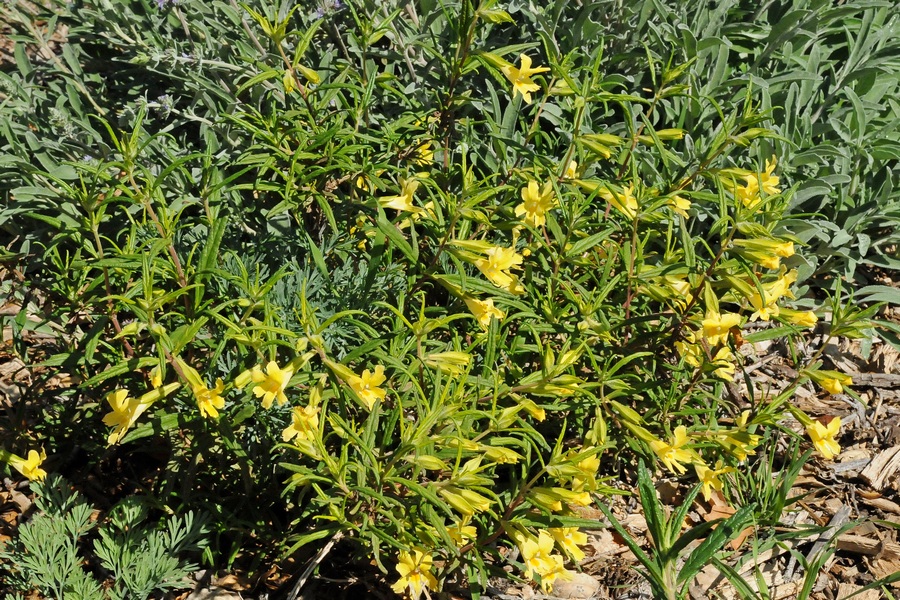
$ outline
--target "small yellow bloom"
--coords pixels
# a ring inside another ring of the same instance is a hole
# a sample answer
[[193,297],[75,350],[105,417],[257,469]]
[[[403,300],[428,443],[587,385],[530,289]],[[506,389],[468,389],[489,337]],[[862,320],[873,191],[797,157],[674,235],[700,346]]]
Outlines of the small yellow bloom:
[[735,366],[733,362],[734,356],[728,347],[721,347],[713,358],[712,364],[717,368],[712,372],[718,378],[729,381],[733,381],[733,376],[735,372]]
[[419,185],[418,180],[414,179],[401,179],[401,194],[377,199],[379,204],[384,208],[389,208],[403,212],[410,212],[414,214],[423,212],[423,209],[418,207],[413,204],[413,196]]
[[513,86],[513,99],[517,93],[521,96],[526,104],[531,104],[531,93],[540,90],[540,86],[536,84],[532,81],[531,76],[543,72],[551,70],[545,67],[531,68],[532,62],[531,58],[524,54],[520,54],[520,67],[516,68],[512,64],[508,64],[501,66],[501,71],[509,80]]
[[595,454],[580,461],[576,464],[576,468],[581,472],[579,476],[572,479],[572,491],[595,490],[597,486],[596,475],[600,467],[600,460],[599,455]]
[[521,189],[521,195],[523,202],[516,207],[515,212],[517,216],[524,216],[523,221],[528,225],[535,227],[539,227],[544,225],[546,221],[545,213],[557,205],[551,182],[546,182],[539,192],[537,181],[528,181],[527,187]]
[[824,378],[821,383],[822,387],[831,394],[839,394],[844,392],[844,385],[848,385],[852,384],[852,380],[849,376],[844,378]]
[[585,554],[579,546],[588,544],[588,539],[586,534],[582,532],[576,527],[563,527],[561,528],[548,528],[548,531],[555,541],[557,545],[571,557],[575,563],[579,563],[585,558]]
[[523,257],[511,247],[492,246],[485,251],[486,258],[477,259],[474,264],[488,280],[498,287],[506,289],[514,294],[522,294],[524,290],[518,281],[518,277],[509,273],[510,269],[517,268],[523,261]]
[[299,440],[312,440],[318,435],[319,420],[318,416],[320,408],[316,406],[311,405],[304,407],[294,407],[292,411],[292,424],[283,430],[282,436],[285,443],[295,438]]
[[424,143],[420,143],[415,150],[413,155],[410,161],[419,166],[427,166],[432,164],[434,160],[434,155],[433,142],[429,141]]
[[280,369],[275,361],[271,361],[266,365],[265,370],[258,366],[254,366],[252,370],[243,373],[235,381],[236,387],[242,388],[251,381],[256,384],[252,391],[257,398],[262,398],[261,406],[265,409],[269,409],[275,400],[281,405],[287,402],[287,398],[284,392],[293,374],[293,370],[290,366]]
[[150,381],[153,388],[158,388],[163,385],[163,381],[160,367],[157,366],[150,370]]
[[769,195],[779,194],[781,190],[778,186],[780,182],[779,177],[773,175],[777,161],[774,155],[771,160],[766,160],[766,167],[764,172],[758,174],[754,173],[750,173],[744,176],[746,186],[738,186],[735,191],[736,195],[746,207],[751,209],[756,207],[762,200],[759,192],[762,191]]
[[674,438],[671,444],[658,440],[650,441],[650,447],[657,455],[663,464],[674,474],[682,474],[686,472],[686,468],[680,463],[690,463],[693,459],[693,454],[688,450],[682,448],[688,443],[688,439],[685,426],[678,426],[674,431]]
[[741,322],[741,318],[739,314],[733,313],[728,313],[720,314],[712,310],[707,310],[706,317],[702,322],[703,332],[703,336],[711,346],[726,342],[731,328],[739,326]]
[[838,417],[833,417],[827,426],[816,420],[806,427],[807,434],[809,435],[817,451],[827,460],[832,460],[836,455],[840,453],[840,446],[835,438],[839,433],[842,420]]
[[461,521],[447,528],[447,532],[451,539],[460,547],[475,539],[477,536],[477,530],[473,525],[468,525],[469,519],[468,517],[464,517]]
[[385,399],[386,391],[379,387],[386,379],[384,375],[384,367],[381,365],[376,365],[374,371],[364,370],[361,376],[353,376],[347,382],[363,403],[367,410],[371,411],[377,400]]
[[675,342],[675,348],[678,354],[684,359],[685,363],[696,368],[701,366],[704,355],[703,350],[700,345],[696,343],[696,338],[693,332],[686,332],[684,341],[679,341]]
[[19,472],[24,476],[31,481],[39,481],[44,479],[47,474],[45,470],[41,468],[41,465],[46,458],[46,452],[42,449],[40,453],[35,450],[30,450],[26,459],[13,454],[8,456],[8,464]]
[[705,463],[695,463],[694,465],[698,478],[702,485],[702,493],[707,503],[711,497],[713,489],[721,491],[723,487],[723,483],[719,477],[724,474],[734,472],[734,468],[730,467],[722,467],[722,460],[716,462],[716,469],[710,469]]
[[577,173],[579,165],[575,160],[571,160],[568,164],[566,168],[565,172],[563,176],[566,179],[574,179],[577,177]]
[[103,424],[114,428],[108,437],[108,444],[115,444],[119,442],[128,430],[151,404],[142,402],[138,399],[128,397],[128,391],[124,389],[118,389],[106,395],[106,399],[113,411],[103,417]]
[[430,572],[433,561],[432,556],[420,547],[412,547],[412,553],[403,550],[399,554],[396,569],[401,578],[391,588],[397,595],[408,591],[411,599],[416,600],[425,589],[436,590],[439,585],[434,575]]
[[217,418],[219,414],[218,409],[224,408],[224,400],[221,395],[224,390],[224,385],[222,379],[217,379],[214,388],[208,388],[204,383],[199,386],[192,387],[193,391],[196,398],[201,415],[208,417]]
[[466,297],[464,300],[470,312],[476,319],[483,329],[488,329],[492,318],[503,319],[506,313],[494,306],[493,299],[480,300],[473,298]]
[[780,317],[789,323],[803,327],[812,327],[816,325],[818,321],[817,315],[811,311],[797,311],[785,308],[781,308],[779,312]]
[[678,195],[674,195],[669,198],[666,205],[673,210],[677,214],[684,218],[688,218],[687,210],[691,208],[692,204],[690,200],[684,198]]
[[627,187],[623,188],[621,192],[613,190],[607,187],[599,188],[598,195],[610,203],[615,208],[631,220],[636,217],[639,207],[637,199],[633,194],[633,185],[629,184]]

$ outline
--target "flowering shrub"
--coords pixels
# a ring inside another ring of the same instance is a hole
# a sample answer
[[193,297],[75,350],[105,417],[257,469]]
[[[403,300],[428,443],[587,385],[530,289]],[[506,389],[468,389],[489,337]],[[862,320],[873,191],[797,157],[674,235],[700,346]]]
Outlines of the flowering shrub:
[[[815,311],[794,309],[799,243],[781,224],[791,191],[761,143],[774,136],[752,102],[722,108],[712,133],[682,130],[675,115],[680,102],[704,102],[681,77],[688,65],[649,63],[656,87],[642,91],[603,71],[602,46],[574,49],[568,34],[538,19],[525,32],[513,16],[487,1],[420,15],[397,8],[387,20],[373,7],[352,4],[328,21],[245,9],[267,51],[239,78],[242,101],[224,121],[240,145],[228,150],[218,144],[203,156],[170,156],[162,169],[143,150],[152,139],[147,113],[139,110],[127,133],[107,122],[110,151],[98,163],[70,162],[73,176],[57,183],[60,197],[79,202],[82,234],[59,252],[81,265],[97,326],[76,343],[111,357],[105,370],[80,362],[84,392],[100,402],[77,409],[95,447],[165,442],[170,456],[161,490],[189,501],[193,492],[174,483],[179,470],[189,472],[205,495],[253,497],[281,481],[292,552],[339,535],[354,540],[392,580],[394,591],[415,598],[464,571],[473,589],[483,588],[490,569],[507,559],[548,593],[584,554],[579,509],[619,490],[607,476],[635,454],[700,485],[706,498],[755,451],[766,430],[791,413],[805,426],[816,449],[828,460],[838,453],[839,419],[821,425],[791,405],[791,389],[810,380],[829,393],[847,392],[849,377],[822,369],[817,354],[788,389],[773,398],[759,390],[737,391],[749,341],[798,337],[819,321]],[[867,314],[842,311],[838,300],[831,332],[854,335]],[[43,475],[35,450],[28,460],[6,459],[29,478]],[[446,33],[441,54],[424,41],[436,29]],[[764,321],[772,326],[743,337],[743,324]],[[518,559],[499,552],[516,546]]]

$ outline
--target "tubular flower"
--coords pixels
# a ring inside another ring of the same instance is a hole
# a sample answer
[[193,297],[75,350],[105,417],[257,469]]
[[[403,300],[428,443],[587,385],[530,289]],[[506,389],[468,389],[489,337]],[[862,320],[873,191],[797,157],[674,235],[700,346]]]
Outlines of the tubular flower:
[[514,294],[522,294],[524,290],[518,281],[518,277],[507,272],[513,268],[517,268],[523,261],[522,255],[516,253],[514,248],[508,247],[493,246],[485,251],[486,258],[477,259],[474,264],[488,280],[498,287],[506,289]]
[[224,385],[222,379],[217,379],[214,388],[209,388],[203,383],[192,388],[194,394],[196,398],[201,415],[208,417],[217,418],[219,415],[218,409],[224,408],[224,400],[221,395],[224,390]]
[[739,239],[733,241],[734,247],[734,251],[749,260],[769,269],[778,269],[780,266],[780,259],[789,257],[794,255],[794,246],[793,242],[787,241],[764,239]]
[[41,465],[46,458],[46,452],[42,449],[40,453],[35,450],[30,450],[26,458],[24,459],[16,455],[12,454],[7,458],[8,464],[24,476],[31,481],[40,481],[44,479],[47,474],[45,470],[41,468]]
[[318,417],[319,411],[319,407],[311,405],[306,407],[294,407],[292,411],[292,423],[282,432],[283,441],[287,442],[295,438],[302,440],[310,440],[316,437],[318,431],[319,421]]
[[477,529],[473,526],[468,524],[469,520],[468,517],[464,517],[461,521],[452,526],[447,528],[447,532],[450,538],[460,547],[473,540],[477,537]]
[[575,563],[579,563],[585,558],[585,554],[579,546],[584,545],[588,543],[588,539],[586,534],[578,530],[578,527],[564,527],[562,528],[548,528],[548,531],[555,541],[558,547],[571,556]]
[[702,493],[706,501],[709,502],[713,489],[721,492],[723,484],[719,477],[724,474],[734,472],[734,468],[730,467],[722,467],[722,460],[717,462],[715,470],[710,468],[705,464],[701,463],[695,463],[694,465],[698,478],[702,485]]
[[852,378],[842,374],[838,374],[834,377],[826,377],[822,379],[820,383],[823,388],[831,394],[839,394],[844,392],[844,386],[853,384]]
[[353,391],[357,394],[367,409],[371,411],[374,406],[376,401],[385,398],[387,392],[379,386],[385,382],[384,369],[383,365],[376,365],[373,373],[366,368],[360,376],[354,376],[347,381]]
[[563,176],[566,179],[573,179],[577,178],[577,174],[579,165],[575,160],[571,160],[568,164],[566,168],[565,172]]
[[697,342],[693,332],[686,332],[684,341],[679,341],[675,342],[675,348],[678,353],[688,365],[696,368],[700,366],[703,355],[703,350]]
[[686,219],[689,216],[687,210],[691,208],[692,204],[691,201],[684,198],[678,195],[672,195],[667,202],[667,206],[673,210],[672,211]]
[[826,426],[817,420],[806,427],[807,434],[809,435],[817,451],[827,460],[832,460],[836,455],[840,453],[840,446],[835,438],[839,433],[841,422],[840,417],[833,417]]
[[728,313],[720,314],[713,310],[707,310],[706,317],[702,322],[703,332],[703,336],[711,346],[726,342],[731,328],[739,326],[741,322],[741,318],[739,314],[733,313]]
[[379,204],[384,208],[389,208],[403,212],[410,212],[414,214],[423,212],[423,209],[418,207],[413,204],[413,196],[419,185],[418,179],[401,179],[401,194],[377,199]]
[[716,368],[712,373],[718,378],[729,381],[733,381],[733,377],[735,372],[735,365],[733,364],[734,356],[728,347],[723,347],[718,350],[713,358],[712,363]]
[[532,62],[531,58],[524,54],[520,54],[520,67],[516,68],[511,64],[506,64],[501,67],[501,71],[509,80],[513,86],[513,99],[517,93],[521,96],[526,104],[531,104],[531,93],[540,90],[540,86],[536,84],[532,81],[531,76],[543,72],[551,70],[545,67],[531,68]]
[[430,554],[420,547],[412,547],[412,553],[404,551],[399,553],[396,569],[401,578],[391,587],[395,593],[401,594],[408,590],[411,599],[416,600],[425,589],[434,590],[438,587],[438,582],[434,575],[430,572],[433,560]]
[[494,306],[493,299],[480,300],[466,297],[464,300],[469,310],[476,319],[483,329],[488,329],[492,318],[502,319],[505,317],[505,313]]
[[771,160],[767,160],[765,171],[759,174],[751,173],[744,176],[746,186],[738,186],[735,191],[736,196],[741,200],[745,207],[752,209],[756,207],[762,200],[759,192],[762,191],[769,195],[779,194],[781,190],[778,186],[780,182],[779,177],[773,175],[777,160],[774,155]]
[[688,441],[685,426],[678,426],[674,431],[674,438],[671,444],[658,440],[650,441],[650,447],[657,455],[662,463],[674,474],[682,474],[686,472],[686,468],[681,463],[688,462],[692,462],[693,458],[692,453],[688,450],[682,448]]
[[817,315],[811,311],[798,311],[785,308],[781,308],[778,316],[789,323],[803,327],[814,327],[818,321]]
[[537,181],[529,181],[527,187],[521,189],[521,195],[523,203],[518,205],[515,209],[516,216],[524,216],[523,221],[528,225],[535,227],[539,227],[544,225],[546,221],[545,215],[547,211],[555,207],[557,203],[553,192],[552,183],[546,182],[539,192]]
[[265,409],[270,409],[275,399],[281,405],[287,402],[287,398],[284,392],[293,374],[293,370],[290,366],[280,369],[275,361],[269,361],[264,370],[258,366],[254,366],[252,370],[243,373],[235,381],[236,387],[242,388],[251,381],[256,384],[252,390],[255,396],[262,399],[261,405]]
[[118,389],[106,395],[106,399],[112,410],[103,417],[103,424],[114,428],[108,437],[108,444],[115,444],[119,442],[127,431],[150,405],[135,398],[129,398],[127,389]]
[[636,217],[639,207],[636,197],[633,194],[633,185],[630,184],[620,192],[613,191],[610,188],[604,187],[598,189],[598,195],[608,202],[615,208],[628,218],[633,219]]

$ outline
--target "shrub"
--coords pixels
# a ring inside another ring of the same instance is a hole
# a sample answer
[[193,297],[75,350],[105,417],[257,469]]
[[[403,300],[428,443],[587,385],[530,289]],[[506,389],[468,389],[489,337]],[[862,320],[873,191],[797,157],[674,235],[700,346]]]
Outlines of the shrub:
[[[111,46],[142,67],[178,57],[182,46],[218,55],[202,78],[165,74],[165,86],[186,85],[195,96],[172,128],[151,101],[73,121],[75,141],[48,145],[48,159],[29,162],[21,140],[38,139],[11,109],[11,185],[0,223],[22,239],[15,256],[30,289],[42,291],[59,344],[40,366],[76,373],[82,384],[57,403],[28,407],[31,431],[53,449],[78,443],[100,467],[140,453],[147,466],[130,466],[166,505],[202,507],[223,525],[222,547],[240,545],[239,530],[262,538],[287,536],[286,552],[318,548],[342,535],[412,597],[463,572],[475,594],[505,559],[549,591],[584,541],[577,509],[619,489],[610,478],[637,455],[678,476],[692,471],[706,495],[755,450],[762,434],[790,412],[805,425],[821,455],[834,456],[840,422],[815,422],[790,404],[792,388],[810,379],[834,394],[850,383],[817,359],[798,365],[801,376],[775,397],[747,383],[746,398],[732,382],[743,372],[741,325],[758,319],[771,325],[745,340],[794,339],[819,320],[815,312],[789,308],[802,260],[783,218],[793,196],[779,174],[780,157],[747,150],[780,139],[753,89],[721,103],[702,95],[689,76],[693,62],[645,57],[640,81],[615,70],[637,68],[606,51],[590,8],[560,3],[536,12],[465,1],[454,5],[425,2],[403,5],[357,2],[321,14],[214,3],[189,18],[190,3],[141,12],[141,23],[185,32],[161,58],[137,44]],[[835,296],[831,335],[860,335],[875,311],[846,308]],[[227,14],[251,41],[213,44],[211,14]],[[20,56],[16,108],[29,93]],[[113,18],[88,6],[92,24]],[[506,558],[499,545],[518,547],[519,559]],[[110,40],[128,37],[120,28],[110,27]],[[115,96],[127,100],[136,92],[127,85]],[[153,50],[165,44],[149,30]]]

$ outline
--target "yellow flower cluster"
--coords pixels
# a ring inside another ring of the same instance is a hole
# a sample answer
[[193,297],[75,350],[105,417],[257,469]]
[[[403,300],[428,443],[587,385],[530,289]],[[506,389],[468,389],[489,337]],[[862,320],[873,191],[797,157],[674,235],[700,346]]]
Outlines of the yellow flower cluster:
[[[511,528],[510,535],[518,547],[525,570],[525,577],[534,580],[536,576],[540,578],[540,584],[544,592],[549,594],[552,590],[553,584],[557,579],[567,579],[571,577],[571,573],[564,568],[564,560],[561,554],[553,554],[554,546],[554,535],[545,530],[539,531],[537,536],[518,528]],[[577,539],[569,542],[569,546],[577,544]]]

